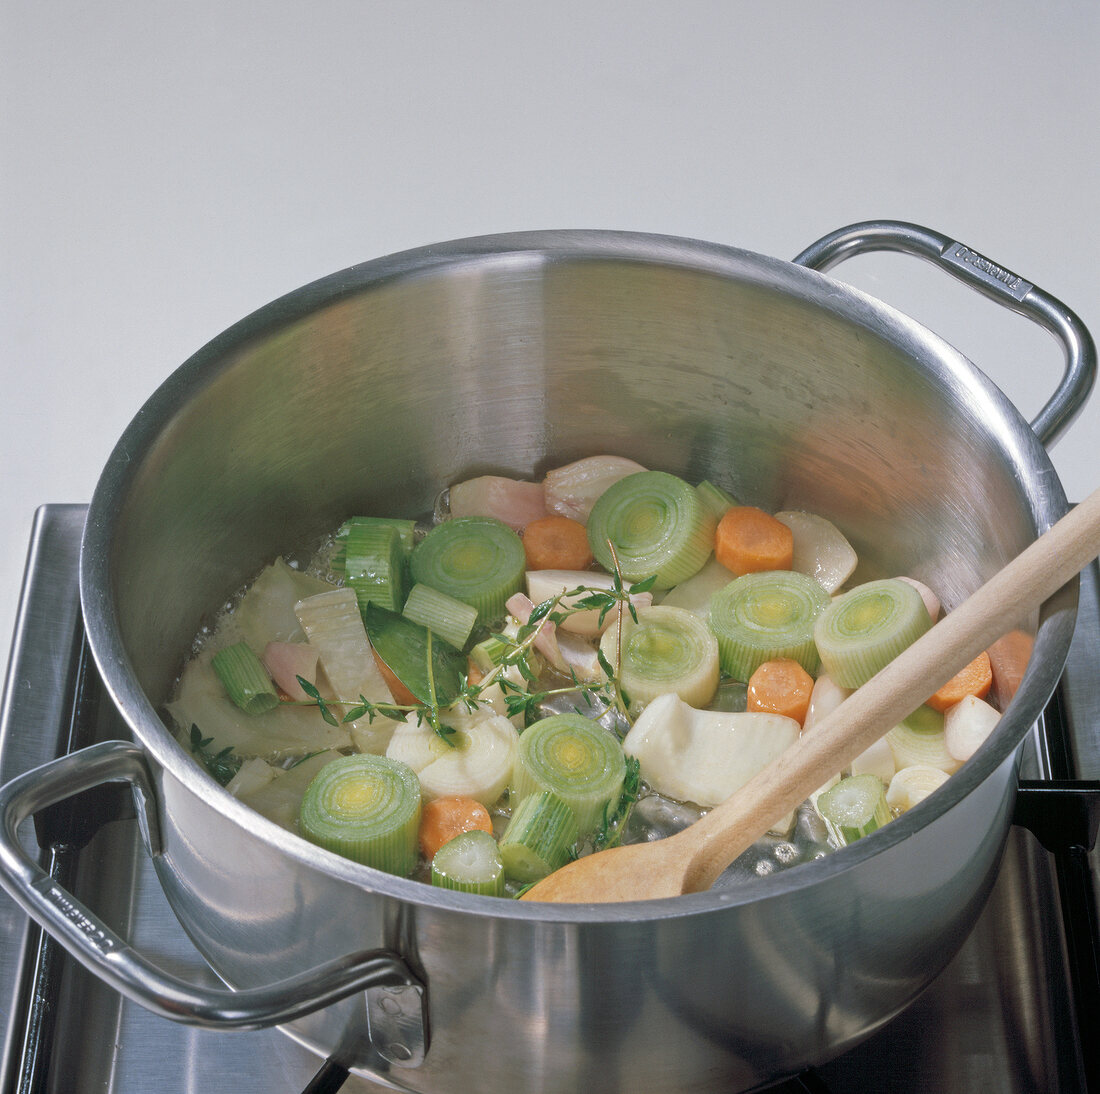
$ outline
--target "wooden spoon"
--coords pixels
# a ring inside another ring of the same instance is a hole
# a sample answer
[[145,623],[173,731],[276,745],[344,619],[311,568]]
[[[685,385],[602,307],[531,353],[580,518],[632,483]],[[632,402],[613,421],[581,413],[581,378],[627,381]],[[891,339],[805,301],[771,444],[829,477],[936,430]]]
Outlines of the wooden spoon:
[[620,846],[576,860],[542,880],[524,894],[523,900],[570,902],[612,902],[660,898],[708,889],[725,868],[752,843],[903,718],[1100,554],[1100,493],[1098,489],[857,691],[798,742],[726,800],[683,831],[660,841]]

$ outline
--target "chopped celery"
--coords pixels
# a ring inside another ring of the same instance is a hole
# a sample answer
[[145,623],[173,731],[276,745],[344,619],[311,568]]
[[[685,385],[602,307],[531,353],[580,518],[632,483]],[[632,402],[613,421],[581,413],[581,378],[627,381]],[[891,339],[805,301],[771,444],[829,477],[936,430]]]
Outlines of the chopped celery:
[[365,612],[368,604],[373,603],[392,611],[402,611],[405,594],[405,556],[398,531],[393,525],[356,523],[349,528],[345,548],[345,583],[355,591],[361,611]]
[[708,480],[702,480],[695,488],[704,504],[714,515],[716,519],[720,519],[729,508],[740,505],[739,501],[731,494]]
[[619,570],[626,581],[637,581],[656,574],[655,589],[669,589],[700,571],[712,550],[716,519],[693,487],[676,476],[659,471],[642,471],[617,481],[599,498],[593,508],[587,525],[589,544],[597,561],[609,572]]
[[450,840],[437,851],[431,861],[431,883],[438,887],[482,895],[503,896],[505,877],[503,861],[499,847],[491,834],[481,830],[473,830],[461,834]]
[[274,684],[256,653],[244,642],[239,642],[218,651],[212,658],[212,667],[222,683],[229,698],[246,714],[256,715],[265,713],[279,706],[279,700]]
[[551,792],[544,791],[524,797],[515,808],[499,844],[506,877],[522,884],[537,881],[565,864],[578,837],[576,819],[568,804]]
[[336,548],[331,561],[331,569],[338,574],[344,574],[345,570],[346,544],[352,529],[370,526],[379,527],[393,527],[399,535],[402,551],[406,558],[411,554],[415,541],[415,532],[416,522],[410,519],[370,516],[360,516],[348,519],[338,530],[335,538]]
[[877,775],[863,774],[842,779],[819,796],[817,802],[818,810],[837,839],[844,844],[852,843],[889,822],[892,815],[886,800],[885,785]]
[[402,613],[405,617],[425,627],[457,649],[463,649],[469,639],[477,620],[477,609],[443,592],[418,582],[409,592]]

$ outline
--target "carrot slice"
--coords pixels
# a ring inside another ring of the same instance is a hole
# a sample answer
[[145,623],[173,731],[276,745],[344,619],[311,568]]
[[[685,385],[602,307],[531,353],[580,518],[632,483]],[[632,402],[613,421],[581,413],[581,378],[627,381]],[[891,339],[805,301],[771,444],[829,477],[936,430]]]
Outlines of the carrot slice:
[[715,536],[715,556],[721,564],[738,576],[754,572],[791,569],[793,559],[793,534],[790,528],[764,511],[752,506],[737,506],[728,510],[718,523]]
[[593,559],[584,525],[568,517],[553,515],[532,521],[523,530],[522,540],[527,559],[528,570],[586,570],[591,564]]
[[423,805],[418,833],[419,845],[426,858],[431,860],[440,847],[465,831],[481,830],[492,834],[493,829],[491,817],[484,805],[473,799],[457,797],[436,798]]
[[942,713],[969,695],[984,699],[992,686],[992,670],[990,658],[987,652],[983,652],[968,665],[945,684],[926,701],[927,705]]
[[802,724],[806,718],[815,681],[797,661],[785,657],[764,662],[751,674],[747,687],[747,710],[778,714],[792,718]]

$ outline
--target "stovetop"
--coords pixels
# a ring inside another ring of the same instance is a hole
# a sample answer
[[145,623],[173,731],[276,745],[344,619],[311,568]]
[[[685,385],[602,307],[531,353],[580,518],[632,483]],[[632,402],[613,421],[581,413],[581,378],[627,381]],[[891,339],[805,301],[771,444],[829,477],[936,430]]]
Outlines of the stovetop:
[[[946,970],[913,1005],[855,1050],[772,1089],[785,1092],[1078,1092],[1100,1082],[1100,1045],[1080,1030],[1100,1031],[1095,851],[1089,853],[1097,816],[1095,786],[1080,781],[1100,778],[1100,584],[1095,566],[1083,574],[1079,621],[1066,673],[1051,705],[1025,745],[1020,802],[996,887],[974,931]],[[72,1092],[187,1094],[291,1094],[341,1089],[346,1094],[373,1094],[384,1087],[355,1077],[346,1079],[277,1030],[228,1034],[197,1030],[159,1018],[118,997],[50,943],[5,894],[0,894],[0,1020],[4,1036],[0,1094]],[[101,689],[83,643],[77,592],[77,560],[85,507],[49,505],[38,512],[0,718],[0,782],[66,751],[74,735],[101,740],[129,736]],[[212,986],[219,984],[187,939],[163,897],[132,821],[107,822],[77,851],[69,840],[41,853],[46,867],[67,874],[78,896],[141,951],[172,972]],[[32,831],[22,834],[27,850],[37,849]]]

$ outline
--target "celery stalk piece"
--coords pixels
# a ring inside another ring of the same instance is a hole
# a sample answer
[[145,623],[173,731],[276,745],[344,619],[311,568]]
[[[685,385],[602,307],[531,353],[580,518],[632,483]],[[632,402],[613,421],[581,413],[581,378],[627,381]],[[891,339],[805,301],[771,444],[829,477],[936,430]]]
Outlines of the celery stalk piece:
[[406,618],[425,627],[457,649],[462,650],[468,641],[477,621],[478,614],[477,609],[441,591],[417,582],[409,592],[402,613]]
[[612,627],[605,632],[601,641],[601,649],[607,661],[617,672],[620,685],[632,704],[645,704],[663,694],[674,693],[693,707],[705,707],[715,694],[719,679],[719,658],[717,641],[701,617],[683,609],[662,605],[637,609],[637,622],[627,614],[622,621],[621,628]]
[[618,567],[625,581],[636,582],[656,575],[655,589],[668,589],[691,577],[702,568],[713,548],[716,518],[701,500],[695,488],[672,474],[645,470],[615,482],[597,501],[592,510],[587,525],[589,544],[595,558],[609,573]]
[[449,520],[435,527],[414,549],[410,562],[413,581],[430,586],[477,609],[479,622],[488,623],[504,616],[506,600],[522,588],[526,558],[520,537],[505,524],[492,518],[468,517]]
[[548,790],[524,797],[515,808],[499,844],[506,877],[522,884],[537,881],[565,864],[578,837],[576,818],[568,804]]
[[866,583],[833,600],[816,621],[813,634],[824,669],[841,687],[856,688],[863,684],[932,626],[931,618],[919,593],[912,585],[897,579],[884,579]]
[[709,510],[714,514],[715,518],[720,520],[727,510],[741,504],[732,494],[708,480],[702,480],[696,488],[700,498]]
[[239,642],[219,650],[212,658],[212,667],[224,686],[227,694],[234,703],[247,714],[258,715],[275,709],[279,704],[278,695],[271,679],[257,654],[245,642]]
[[391,611],[401,612],[405,596],[405,556],[398,531],[393,525],[356,523],[349,528],[345,546],[345,583],[355,591],[361,612],[365,612],[369,603],[373,603]]
[[331,565],[334,572],[344,574],[345,556],[347,540],[353,529],[365,527],[391,527],[397,531],[403,553],[406,558],[411,554],[415,543],[415,532],[416,522],[411,519],[370,516],[358,516],[345,521],[336,534],[336,548]]
[[496,841],[490,833],[478,830],[463,833],[450,840],[437,851],[431,862],[431,883],[438,887],[482,895],[503,896],[505,879],[503,859]]
[[844,778],[818,797],[817,808],[838,841],[845,846],[865,836],[890,821],[892,814],[887,802],[885,785],[877,775],[863,774]]
[[707,623],[717,639],[722,670],[737,679],[747,681],[760,664],[776,658],[790,658],[798,661],[811,676],[817,676],[819,657],[814,641],[815,621],[829,603],[829,595],[819,583],[809,576],[791,571],[766,571],[738,576],[711,598]]
[[618,741],[612,734],[593,721],[576,714],[560,714],[538,721],[524,731],[520,738],[513,780],[514,795],[518,800],[541,791],[550,791],[569,805],[576,818],[579,835],[583,838],[596,829],[609,802],[618,800],[626,773],[625,757]]
[[410,876],[419,860],[417,838],[421,807],[420,786],[415,774],[405,765],[384,757],[364,754],[340,757],[325,765],[310,783],[302,800],[299,821],[300,833],[313,843],[359,863],[400,876]]

